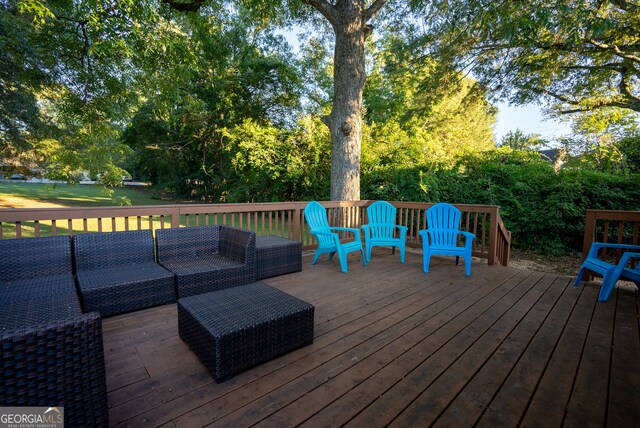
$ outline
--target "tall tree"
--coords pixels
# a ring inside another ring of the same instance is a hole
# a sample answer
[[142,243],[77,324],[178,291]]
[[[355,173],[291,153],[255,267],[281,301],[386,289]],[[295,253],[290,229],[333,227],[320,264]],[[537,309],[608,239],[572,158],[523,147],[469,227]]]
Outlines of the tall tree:
[[[389,0],[284,0],[280,2],[244,1],[263,13],[293,6],[293,10],[300,10],[294,3],[305,3],[321,14],[331,25],[335,38],[334,61],[334,89],[332,109],[328,115],[323,117],[323,121],[330,129],[332,149],[331,176],[331,188],[330,197],[334,200],[358,200],[360,196],[360,167],[362,128],[362,95],[366,77],[365,60],[365,42],[373,29],[371,21]],[[197,11],[205,4],[204,0],[161,0],[177,10]]]
[[307,0],[307,3],[314,7],[331,23],[335,36],[334,67],[334,88],[332,112],[322,120],[330,129],[332,149],[331,176],[331,200],[360,200],[360,163],[362,132],[362,95],[366,77],[365,62],[365,41],[372,31],[370,21],[388,0],[376,0],[370,3],[363,0],[339,0],[332,2],[325,0]]

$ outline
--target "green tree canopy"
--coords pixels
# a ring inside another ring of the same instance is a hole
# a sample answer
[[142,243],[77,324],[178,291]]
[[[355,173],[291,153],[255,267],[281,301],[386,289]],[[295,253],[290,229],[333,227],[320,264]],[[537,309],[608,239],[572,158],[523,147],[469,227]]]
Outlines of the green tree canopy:
[[501,139],[498,145],[500,147],[509,147],[515,150],[538,150],[548,143],[538,134],[533,133],[528,135],[518,128],[516,130],[507,132]]
[[605,107],[613,107],[640,111],[640,3],[632,0],[563,0],[559,1],[535,0],[524,2],[498,2],[487,0],[453,0],[438,2],[422,2],[429,13],[425,19],[426,29],[421,45],[428,52],[437,52],[442,66],[455,71],[472,70],[482,84],[491,89],[495,97],[507,97],[512,103],[524,104],[540,98],[546,99],[556,113],[568,113],[592,110]]

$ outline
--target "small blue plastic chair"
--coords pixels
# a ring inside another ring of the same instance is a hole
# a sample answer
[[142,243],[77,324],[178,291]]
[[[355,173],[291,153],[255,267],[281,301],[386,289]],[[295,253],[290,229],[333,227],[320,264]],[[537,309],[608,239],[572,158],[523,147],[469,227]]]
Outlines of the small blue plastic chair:
[[[359,229],[342,227],[330,227],[328,223],[326,209],[316,201],[312,201],[306,207],[304,211],[305,218],[310,228],[310,233],[314,235],[318,241],[318,246],[312,264],[315,264],[321,254],[329,253],[329,260],[331,260],[336,252],[338,253],[341,269],[345,274],[348,270],[347,261],[347,254],[356,251],[360,251],[362,259],[363,266],[366,266],[366,260],[362,245],[360,231]],[[340,237],[337,232],[349,232],[354,234],[354,240],[349,242],[341,242]]]
[[[615,244],[601,243],[594,242],[592,245],[586,258],[580,268],[574,286],[578,286],[582,279],[584,273],[587,269],[602,275],[603,281],[599,291],[598,300],[605,303],[609,298],[614,288],[617,281],[624,278],[633,281],[640,288],[640,245]],[[618,263],[615,265],[599,258],[599,251],[602,249],[614,249],[623,251],[622,255]],[[639,260],[636,264],[635,268],[627,267],[632,260]]]
[[[428,274],[430,259],[432,255],[456,256],[456,266],[460,257],[464,257],[466,277],[470,276],[471,268],[472,244],[476,234],[460,230],[460,224],[461,212],[453,206],[447,203],[437,203],[426,211],[427,224],[428,229],[419,231],[423,244],[423,271]],[[464,236],[464,246],[458,246],[459,235]]]
[[[376,201],[367,208],[367,216],[369,223],[361,226],[364,232],[366,260],[368,264],[371,260],[371,251],[374,246],[392,246],[392,254],[394,254],[396,246],[400,251],[400,260],[403,264],[405,260],[405,246],[407,227],[395,224],[396,216],[396,208],[391,204],[385,201]],[[397,238],[395,232],[398,231]]]

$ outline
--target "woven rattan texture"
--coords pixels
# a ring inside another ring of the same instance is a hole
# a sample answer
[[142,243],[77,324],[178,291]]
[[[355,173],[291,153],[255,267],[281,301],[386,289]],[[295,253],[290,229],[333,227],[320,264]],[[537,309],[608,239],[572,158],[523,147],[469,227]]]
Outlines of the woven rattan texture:
[[213,225],[211,226],[200,226],[181,228],[160,229],[156,231],[156,236],[158,256],[158,261],[163,262],[168,260],[197,258],[208,255],[218,253],[219,236],[220,226]]
[[256,236],[256,250],[257,278],[258,280],[270,277],[302,271],[302,245],[300,241],[295,241],[280,237],[268,235],[269,236]]
[[176,274],[176,281],[178,298],[186,297],[254,282],[256,277],[255,233],[243,230],[224,226],[215,225],[161,230],[156,231],[158,258],[159,262],[165,267]]
[[175,301],[174,280],[174,274],[155,263],[141,263],[127,266],[123,265],[114,267],[87,271],[78,271],[77,277],[81,292],[85,311],[97,311],[103,316],[108,316],[128,312],[159,305]]
[[154,262],[154,242],[151,230],[76,235],[73,239],[78,283],[85,312],[98,311],[103,317],[146,308],[175,301],[175,290],[173,274]]
[[182,299],[178,300],[178,320],[180,337],[186,342],[207,368],[218,383],[230,378],[236,373],[313,342],[314,322],[314,307],[310,304],[260,282],[254,283]]
[[0,306],[0,334],[14,330],[76,317],[82,314],[80,304],[75,290],[69,292],[68,287],[58,287],[60,293],[54,296],[48,295],[52,290],[51,288],[43,289],[42,298],[35,297],[39,294],[32,289],[24,295],[16,297],[12,289],[10,294],[6,294],[0,291],[0,300],[2,303]]
[[71,239],[67,236],[54,237],[0,240],[0,406],[64,406],[66,426],[108,426],[108,413],[101,322],[99,313],[82,314],[71,268]]
[[151,230],[138,230],[136,231],[129,231],[105,233],[92,233],[77,235],[73,237],[74,256],[77,270],[82,271],[106,268],[130,264],[154,262],[154,242]]
[[100,315],[94,312],[51,323],[38,325],[28,328],[0,334],[0,347],[2,354],[0,360],[0,406],[63,406],[65,411],[65,425],[71,427],[108,427],[108,411],[101,325]]
[[0,281],[10,281],[18,279],[38,277],[68,273],[72,273],[70,237],[66,236],[56,236],[52,237],[8,239],[0,240]]
[[63,294],[76,294],[75,280],[70,272],[65,274],[51,275],[42,277],[17,279],[12,281],[0,282],[0,302],[5,303],[33,299],[48,299]]

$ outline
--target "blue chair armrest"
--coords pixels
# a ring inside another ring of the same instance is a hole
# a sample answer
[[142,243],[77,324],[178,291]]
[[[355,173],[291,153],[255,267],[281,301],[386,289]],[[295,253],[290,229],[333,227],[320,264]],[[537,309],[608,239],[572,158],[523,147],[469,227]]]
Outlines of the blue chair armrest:
[[470,249],[471,249],[473,241],[476,237],[476,235],[470,232],[462,231],[460,231],[460,235],[461,233],[465,238],[465,248]]
[[371,227],[367,224],[363,225],[362,224],[361,228],[364,233],[365,240],[367,243],[370,239],[371,241],[371,234],[372,236]]
[[327,236],[332,237],[337,234],[332,232],[328,232],[320,231],[310,230],[310,233],[319,236]]
[[356,240],[360,240],[360,230],[356,228],[338,227],[330,227],[330,230],[343,231],[354,233]]
[[359,229],[355,228],[341,227],[330,227],[331,230],[346,231],[354,232],[358,232],[359,234]]
[[603,248],[610,248],[623,250],[628,251],[640,251],[640,245],[619,244],[615,243],[606,243],[594,242],[591,246],[587,258],[597,258],[599,250]]
[[[393,225],[394,228],[398,229],[401,234],[403,233],[406,234],[406,233],[408,230],[409,229],[405,226],[399,225]],[[365,233],[366,234],[371,232],[371,227],[369,224],[365,224],[361,226],[361,228]]]
[[627,264],[633,259],[637,259],[640,260],[640,252],[625,252],[622,256],[617,266],[622,266],[623,271],[622,275],[633,280],[637,282],[640,281],[640,262],[636,265],[635,269],[627,268]]
[[[476,237],[476,235],[470,232],[462,231],[457,231],[458,234],[461,234],[466,237],[465,242],[465,246],[470,246],[472,242]],[[429,235],[433,231],[430,229],[422,229],[424,230],[419,230],[418,234],[422,237],[424,241]]]

